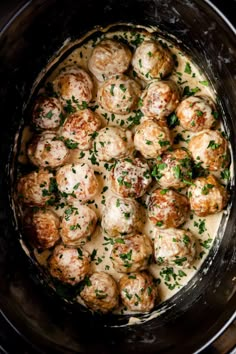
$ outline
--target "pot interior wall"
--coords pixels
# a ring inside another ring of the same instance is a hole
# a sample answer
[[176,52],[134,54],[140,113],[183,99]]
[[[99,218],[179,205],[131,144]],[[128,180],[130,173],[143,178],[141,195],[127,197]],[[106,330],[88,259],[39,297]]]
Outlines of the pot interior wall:
[[[177,37],[183,42],[182,46],[191,54],[207,75],[215,87],[227,119],[225,125],[232,144],[233,156],[236,156],[235,145],[236,127],[234,116],[236,109],[236,93],[235,86],[236,68],[234,64],[236,59],[235,35],[223,21],[204,1],[170,0],[126,0],[77,1],[67,0],[55,1],[37,0],[28,5],[3,32],[0,38],[0,75],[1,79],[0,102],[2,122],[1,137],[1,157],[2,169],[6,172],[0,176],[1,198],[0,207],[1,227],[0,252],[0,303],[3,311],[15,327],[43,351],[80,352],[90,351],[103,353],[130,352],[138,353],[149,352],[192,352],[198,349],[217,333],[232,316],[236,307],[235,284],[233,280],[236,269],[235,223],[236,205],[232,205],[228,222],[221,245],[211,267],[206,276],[198,280],[198,285],[193,292],[191,283],[184,293],[169,301],[169,310],[158,318],[139,326],[119,327],[110,327],[105,324],[119,324],[126,320],[95,317],[84,312],[78,312],[66,307],[56,298],[40,285],[40,274],[35,275],[35,266],[28,261],[17,240],[18,235],[14,228],[9,205],[8,193],[11,187],[9,169],[12,157],[10,150],[22,119],[22,110],[29,97],[32,84],[42,69],[67,38],[76,39],[97,25],[105,26],[119,21],[158,26],[161,30]],[[231,183],[231,202],[235,199],[234,181]]]

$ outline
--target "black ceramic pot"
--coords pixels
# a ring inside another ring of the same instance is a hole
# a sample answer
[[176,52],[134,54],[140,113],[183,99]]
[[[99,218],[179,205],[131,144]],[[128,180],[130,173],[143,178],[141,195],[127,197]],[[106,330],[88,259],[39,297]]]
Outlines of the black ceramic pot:
[[29,96],[32,85],[38,74],[67,38],[76,39],[97,25],[105,25],[119,21],[158,26],[163,32],[172,34],[180,39],[185,50],[191,54],[212,82],[219,96],[225,126],[232,145],[232,157],[236,157],[236,122],[235,118],[236,106],[236,51],[235,30],[227,24],[210,4],[202,0],[79,0],[37,0],[27,2],[16,14],[0,34],[0,110],[1,114],[0,145],[1,166],[0,183],[0,304],[1,310],[13,327],[33,345],[36,351],[47,353],[140,353],[189,353],[200,351],[218,336],[236,316],[236,226],[235,181],[233,176],[230,188],[231,197],[229,218],[224,232],[219,234],[217,242],[213,246],[210,257],[213,261],[207,273],[203,274],[203,267],[187,287],[161,307],[165,306],[166,310],[162,315],[142,325],[132,326],[122,326],[128,319],[110,317],[100,318],[83,311],[74,310],[67,307],[40,284],[40,275],[21,249],[18,240],[18,234],[15,230],[9,198],[12,178],[9,167],[12,162],[14,138],[22,119],[22,110]]

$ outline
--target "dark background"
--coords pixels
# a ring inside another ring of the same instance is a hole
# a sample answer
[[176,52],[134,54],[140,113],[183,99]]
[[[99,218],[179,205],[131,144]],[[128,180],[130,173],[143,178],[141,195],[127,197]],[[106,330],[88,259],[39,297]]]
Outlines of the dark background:
[[[20,337],[10,326],[4,318],[0,314],[0,354],[33,354],[35,353],[29,345],[23,341]],[[204,354],[213,354],[236,353],[236,349],[232,351],[232,347],[236,345],[236,324],[233,324],[211,347],[204,351]],[[15,0],[11,0],[5,1],[0,0],[0,29],[3,28],[6,23],[26,1]],[[212,0],[212,3],[216,5],[235,27],[236,25],[236,0]]]

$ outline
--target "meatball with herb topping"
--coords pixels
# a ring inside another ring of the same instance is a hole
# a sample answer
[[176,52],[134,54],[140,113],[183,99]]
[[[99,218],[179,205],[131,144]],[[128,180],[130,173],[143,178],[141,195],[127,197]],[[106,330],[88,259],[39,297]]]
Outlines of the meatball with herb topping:
[[52,254],[48,262],[49,270],[51,276],[57,279],[63,283],[73,285],[77,284],[83,280],[90,270],[90,257],[89,253],[85,250],[81,248],[75,249],[77,248],[67,248],[62,245],[57,245],[54,249]]
[[142,155],[147,159],[151,158],[155,158],[166,150],[171,147],[172,140],[169,129],[165,123],[154,119],[146,119],[139,125],[137,127],[134,138],[134,144],[136,149],[141,152]]
[[123,75],[118,75],[111,78],[103,83],[103,84],[99,89],[97,94],[98,102],[103,108],[109,112],[116,114],[124,115],[129,113],[137,107],[138,99],[140,92],[140,87],[137,82],[133,80],[127,76]]
[[200,164],[204,168],[208,169],[211,171],[218,171],[223,169],[228,166],[229,162],[228,144],[226,140],[219,131],[206,130],[192,137],[189,143],[189,149],[194,159],[195,163]]
[[87,306],[94,311],[97,311],[105,314],[111,311],[118,306],[119,299],[118,298],[118,290],[117,285],[115,281],[112,276],[104,272],[94,272],[86,281],[86,283],[83,289],[80,293],[81,297]]
[[68,116],[61,130],[61,134],[63,138],[69,141],[69,142],[76,143],[78,149],[83,150],[87,150],[91,148],[92,144],[93,137],[99,129],[101,125],[101,121],[98,114],[89,109],[85,109],[74,113]]
[[135,272],[141,270],[146,269],[152,260],[152,244],[148,236],[141,234],[137,234],[124,238],[123,242],[115,243],[112,248],[112,251],[110,257],[112,261],[115,270],[120,273],[128,273]]
[[93,74],[99,81],[103,81],[115,75],[123,74],[128,68],[130,64],[132,55],[130,50],[127,45],[117,41],[108,39],[105,39],[96,45],[88,62],[89,69]]
[[17,187],[18,195],[19,199],[25,204],[32,206],[37,206],[41,207],[54,200],[53,192],[54,178],[52,173],[41,168],[38,172],[34,171],[24,176],[19,179]]
[[194,237],[191,232],[186,230],[181,229],[169,228],[171,229],[161,230],[156,229],[155,233],[154,248],[154,254],[157,264],[161,265],[172,266],[176,266],[182,268],[189,268],[193,263],[195,259],[196,251],[196,242]]
[[148,85],[142,94],[141,99],[141,110],[145,116],[150,117],[155,117],[159,119],[165,118],[169,115],[175,110],[178,105],[180,101],[180,90],[177,84],[173,80],[159,81],[155,80]]
[[119,195],[125,198],[138,198],[142,196],[147,190],[152,180],[149,167],[147,163],[140,159],[136,158],[131,159],[126,158],[117,162],[113,168],[110,175],[111,183],[112,190]]
[[73,202],[76,198],[84,202],[92,199],[97,194],[98,190],[98,182],[94,173],[94,171],[88,164],[82,163],[84,164],[67,164],[59,168],[56,174],[56,179],[58,186],[59,191],[66,197],[68,202]]
[[158,295],[156,286],[151,275],[145,272],[137,272],[139,273],[134,273],[127,275],[123,275],[119,282],[119,286],[120,294],[122,302],[128,310],[138,312],[147,312],[152,310],[155,305],[156,300]]
[[93,233],[96,227],[97,217],[95,213],[92,209],[85,205],[79,205],[78,207],[72,206],[68,206],[65,210],[62,219],[60,230],[60,234],[63,242],[66,246],[71,247],[78,247],[81,243],[81,239],[85,239],[90,237]]
[[159,185],[163,188],[170,188],[170,187],[178,189],[183,188],[192,183],[192,161],[191,157],[187,151],[183,149],[176,149],[170,152],[166,152],[161,156],[157,157],[157,163],[153,169],[152,174],[157,180]]
[[214,103],[210,97],[204,96],[192,96],[183,100],[178,107],[176,111],[176,114],[180,122],[181,126],[185,129],[190,131],[197,132],[215,127],[218,118],[218,114]]
[[217,213],[221,211],[227,204],[228,196],[225,187],[220,184],[216,178],[212,175],[208,175],[207,177],[200,177],[195,179],[193,185],[189,187],[188,193],[190,204],[191,210],[193,210],[196,215],[201,216],[205,216]]
[[60,125],[63,117],[63,113],[61,104],[59,100],[57,98],[53,97],[47,97],[41,96],[39,97],[38,97],[35,103],[32,114],[32,120],[35,127],[41,129],[46,130],[57,129]]
[[104,208],[102,219],[102,227],[105,233],[112,237],[115,237],[121,235],[125,235],[133,233],[140,228],[141,224],[142,224],[141,219],[139,207],[138,203],[135,200],[122,198],[120,197],[112,196],[107,200],[105,210]]
[[124,158],[128,156],[132,153],[133,149],[132,135],[131,131],[127,130],[126,131],[120,128],[116,127],[105,127],[98,132],[96,137],[94,141],[94,149],[99,160],[105,161],[109,161],[113,159],[117,159]]
[[64,164],[69,156],[69,151],[65,145],[63,141],[59,140],[58,136],[54,133],[45,131],[45,132],[38,136],[35,136],[29,145],[27,150],[28,156],[30,160],[35,166],[42,167],[50,167],[55,168],[59,166]]
[[151,222],[156,226],[161,228],[165,228],[178,227],[184,223],[187,219],[189,212],[189,202],[187,197],[175,191],[166,189],[155,189],[150,196],[148,207],[148,216]]
[[139,77],[145,81],[149,81],[155,79],[161,79],[171,73],[174,67],[174,61],[171,53],[167,46],[166,47],[162,44],[157,41],[153,40],[145,40],[136,50],[133,57],[132,62],[133,67],[136,73]]

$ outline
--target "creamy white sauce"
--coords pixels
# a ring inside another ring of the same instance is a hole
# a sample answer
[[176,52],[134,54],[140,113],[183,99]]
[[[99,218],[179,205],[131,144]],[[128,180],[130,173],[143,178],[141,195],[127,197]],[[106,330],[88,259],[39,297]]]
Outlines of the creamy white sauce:
[[[192,278],[204,261],[215,238],[222,218],[222,211],[220,213],[201,218],[191,214],[191,218],[183,225],[183,228],[188,229],[197,237],[199,245],[200,254],[193,265],[190,269],[184,269],[182,275],[178,275],[179,269],[172,268],[177,276],[177,282],[172,280],[165,283],[162,273],[164,267],[153,264],[148,268],[155,279],[160,278],[160,283],[158,287],[162,303],[172,296],[184,286]],[[184,54],[179,48],[175,47],[169,42],[161,38],[168,45],[178,61],[178,65],[173,72],[170,78],[176,82],[182,87],[189,86],[190,90],[198,87],[200,95],[208,95],[214,100],[215,98],[214,91],[210,84],[206,86],[207,79],[191,59]],[[94,165],[93,155],[93,151],[85,151],[81,154],[80,150],[71,150],[67,163],[78,163],[87,162],[97,173],[97,177],[100,187],[100,192],[89,205],[96,213],[100,221],[107,198],[112,194],[108,177],[110,172],[105,167],[113,164],[96,160]],[[92,271],[104,271],[112,275],[117,281],[121,278],[122,274],[115,271],[109,258],[112,246],[112,239],[103,233],[99,225],[89,241],[85,243],[84,248],[92,254],[96,254],[92,263]],[[60,63],[47,80],[52,81],[63,67],[74,64],[88,70],[87,63],[94,47],[94,40],[89,41],[75,49],[64,61]],[[122,115],[113,115],[100,107],[95,110],[101,117],[103,127],[107,124],[121,126],[124,128],[128,127],[132,122],[129,117],[135,115],[131,113],[126,116]],[[27,163],[27,159],[25,156],[25,145],[32,135],[27,126],[24,131],[19,159],[20,163]],[[184,131],[179,125],[171,131],[174,136],[181,133],[185,141],[181,141],[173,147],[182,146],[187,147],[187,141],[194,133]],[[40,253],[34,250],[34,254],[40,265],[46,266],[50,251],[45,251]],[[111,38],[115,35],[119,37],[121,36],[129,41],[133,39],[132,33],[117,31],[119,32],[105,33],[102,37]],[[146,234],[152,239],[154,226],[147,220],[143,227],[142,232]],[[50,206],[60,217],[63,213],[63,208],[56,209]],[[189,63],[191,68],[191,74],[185,72],[186,63]],[[135,317],[130,317],[130,325],[140,321]],[[96,89],[100,85],[93,76]],[[155,311],[149,318],[149,319],[159,315]],[[96,106],[97,104],[94,100],[89,106]],[[109,188],[106,191],[101,193],[105,186]],[[122,312],[122,307],[115,312],[117,313]],[[142,212],[144,215],[147,211],[143,208]],[[144,88],[144,83],[138,80],[142,85]],[[153,30],[149,28],[150,33]],[[73,46],[69,43],[69,47]],[[60,136],[60,128],[58,133]]]

